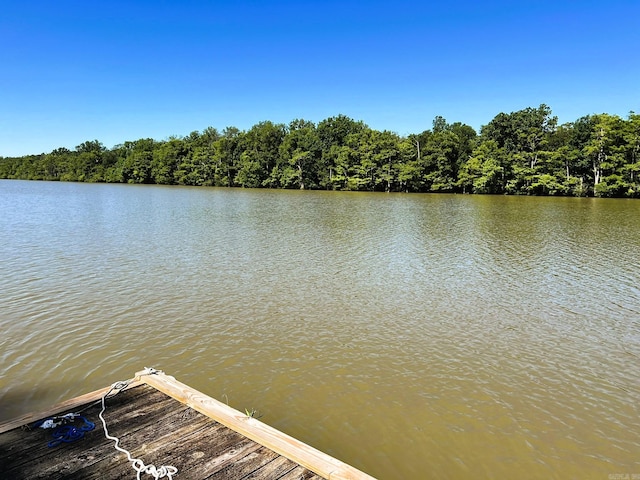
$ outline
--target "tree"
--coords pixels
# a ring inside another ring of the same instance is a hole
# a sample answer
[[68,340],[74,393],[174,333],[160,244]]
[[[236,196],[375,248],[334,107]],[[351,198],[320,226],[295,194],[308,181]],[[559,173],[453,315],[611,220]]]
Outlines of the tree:
[[495,140],[484,140],[474,151],[471,157],[461,166],[458,182],[464,193],[498,194],[505,192],[505,167],[506,153],[504,147],[499,147]]
[[152,183],[151,171],[155,141],[150,138],[129,142],[125,142],[122,150],[126,155],[122,164],[122,168],[121,173],[123,182],[128,183]]
[[172,137],[168,140],[159,144],[153,149],[150,175],[154,183],[161,184],[171,184],[175,183],[175,173],[181,163],[187,154],[187,149],[183,140],[176,137]]
[[361,121],[356,121],[344,115],[339,115],[336,117],[330,117],[320,122],[317,127],[317,131],[322,151],[319,167],[320,174],[324,179],[320,185],[326,188],[345,188],[344,181],[346,172],[338,173],[338,161],[344,165],[346,152],[342,148],[346,146],[347,136],[359,133],[368,127]]
[[116,182],[315,189],[423,192],[507,193],[512,194],[640,197],[640,115],[630,112],[627,119],[608,114],[588,115],[559,126],[549,107],[542,103],[539,107],[498,114],[477,135],[474,129],[460,122],[449,124],[443,116],[434,117],[431,130],[402,137],[392,132],[375,130],[344,115],[328,118],[317,125],[307,120],[293,120],[287,126],[266,121],[256,124],[247,132],[230,126],[221,132],[212,127],[159,142],[149,138],[125,142],[107,150],[98,140],[84,142],[71,150],[60,148],[48,153],[12,158],[0,158],[0,178],[13,178],[100,182]]
[[309,187],[318,188],[318,166],[322,153],[320,140],[313,122],[302,120],[295,120],[290,123],[283,140],[279,147],[280,161],[275,173],[278,177],[278,181],[283,188],[290,188],[295,185],[298,189],[304,189]]
[[398,182],[399,167],[402,157],[400,153],[400,139],[397,134],[386,130],[382,132],[375,131],[374,139],[376,143],[374,154],[374,160],[377,167],[376,176],[376,186],[382,186],[385,192],[389,192],[396,189],[394,187]]
[[633,197],[640,197],[640,191],[640,114],[635,114],[634,112],[630,112],[625,126],[623,135],[625,146],[626,165],[622,169],[629,186],[626,196]]
[[[594,191],[597,196],[617,196],[623,187],[616,171],[623,158],[621,117],[605,114],[593,116],[595,121],[590,139],[583,148],[583,153],[590,161],[592,170]],[[601,185],[604,175],[615,175]]]
[[243,139],[245,134],[235,127],[228,127],[223,130],[221,138],[214,142],[213,147],[213,159],[214,185],[219,186],[233,186],[237,185],[234,181],[238,172],[242,150]]
[[408,137],[400,140],[398,144],[398,149],[397,178],[398,190],[404,192],[417,191],[420,183],[420,172],[418,166],[420,159],[420,146],[419,141],[413,134]]
[[551,137],[555,131],[557,124],[557,117],[551,115],[551,110],[546,104],[542,104],[537,108],[527,108],[508,114],[500,113],[486,126],[481,129],[481,134],[484,139],[494,140],[499,148],[503,148],[512,160],[512,167],[506,183],[506,189],[508,193],[531,193],[531,186],[535,176],[540,173],[537,168],[540,160],[549,156],[547,148]]
[[279,153],[279,148],[285,134],[285,126],[267,121],[253,126],[243,137],[243,151],[240,157],[239,169],[235,181],[244,187],[254,187],[265,186],[274,187],[278,186],[270,174],[277,164]]
[[67,157],[71,166],[67,171],[64,179],[75,181],[97,181],[102,180],[103,176],[102,159],[104,153],[106,149],[102,143],[97,140],[87,141],[75,147],[75,155]]
[[552,139],[552,144],[555,148],[555,153],[557,157],[561,158],[564,164],[565,176],[565,182],[569,188],[568,193],[577,196],[585,196],[592,192],[592,185],[589,181],[591,169],[588,159],[584,152],[584,148],[591,138],[592,133],[594,129],[595,121],[594,116],[584,116],[572,123],[565,124],[558,129]]

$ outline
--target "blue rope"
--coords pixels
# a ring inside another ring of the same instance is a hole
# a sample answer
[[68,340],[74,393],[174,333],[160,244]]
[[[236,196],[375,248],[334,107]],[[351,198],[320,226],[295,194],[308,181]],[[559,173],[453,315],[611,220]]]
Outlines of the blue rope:
[[48,442],[48,447],[51,448],[55,447],[63,443],[70,443],[78,440],[84,437],[85,432],[91,431],[95,428],[95,424],[87,419],[83,416],[79,416],[77,417],[85,423],[79,427],[72,425],[65,425],[57,427],[52,434],[55,440]]

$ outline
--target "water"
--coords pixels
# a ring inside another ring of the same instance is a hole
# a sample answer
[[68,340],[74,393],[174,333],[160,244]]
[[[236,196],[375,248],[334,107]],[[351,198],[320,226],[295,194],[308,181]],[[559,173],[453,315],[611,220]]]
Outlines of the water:
[[308,192],[0,181],[0,420],[44,408],[53,403],[128,378],[145,366],[156,367],[240,410],[258,409],[263,421],[382,479],[433,478],[606,478],[616,474],[640,475],[640,202],[622,200]]

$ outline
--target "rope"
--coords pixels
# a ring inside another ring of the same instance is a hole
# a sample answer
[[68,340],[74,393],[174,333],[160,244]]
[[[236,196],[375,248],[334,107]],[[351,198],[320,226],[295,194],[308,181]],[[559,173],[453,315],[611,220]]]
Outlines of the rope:
[[[71,443],[84,437],[85,432],[91,431],[95,428],[95,424],[79,413],[68,413],[64,415],[51,417],[34,423],[33,428],[38,427],[44,429],[53,429],[52,436],[54,439],[47,444],[50,449],[64,443]],[[78,427],[73,424],[78,419],[83,421],[83,425]]]
[[[137,480],[141,480],[141,474],[148,474],[152,476],[157,480],[166,477],[171,480],[178,470],[173,466],[161,466],[158,468],[153,465],[145,465],[143,461],[133,457],[129,451],[119,446],[120,440],[116,437],[109,434],[103,414],[106,410],[105,399],[116,395],[129,386],[136,378],[130,380],[117,382],[113,384],[108,392],[101,398],[102,409],[98,416],[102,422],[106,438],[115,442],[115,449],[125,454],[132,465],[132,467],[137,473]],[[151,375],[159,372],[154,369],[145,367],[145,372],[141,375]]]
[[73,417],[78,418],[85,423],[79,427],[72,425],[64,425],[55,429],[52,434],[54,440],[48,442],[48,447],[51,448],[55,447],[63,443],[71,443],[84,437],[85,432],[91,431],[95,428],[95,424],[79,414]]

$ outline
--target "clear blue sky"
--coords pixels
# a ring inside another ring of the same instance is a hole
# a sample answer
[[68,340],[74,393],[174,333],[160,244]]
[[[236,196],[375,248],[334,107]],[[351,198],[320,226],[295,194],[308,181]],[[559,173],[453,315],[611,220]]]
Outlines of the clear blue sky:
[[72,149],[85,140],[99,139],[108,148],[125,141],[148,137],[160,140],[211,127],[235,126],[244,130],[263,120],[286,123],[298,117],[316,122],[343,113],[378,130],[391,130],[403,135],[428,130],[436,114],[480,128],[496,115],[546,103],[563,124],[587,114],[607,112],[625,117],[630,110],[640,111],[640,0],[578,1],[379,1],[276,1],[112,0],[103,2],[28,0],[7,2],[0,14],[0,157],[46,152],[62,146]]

